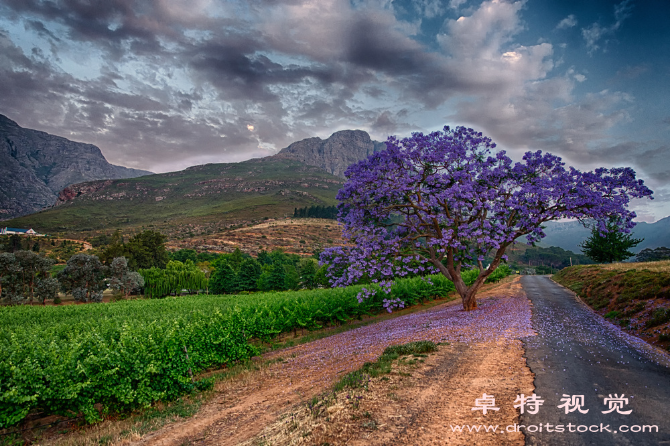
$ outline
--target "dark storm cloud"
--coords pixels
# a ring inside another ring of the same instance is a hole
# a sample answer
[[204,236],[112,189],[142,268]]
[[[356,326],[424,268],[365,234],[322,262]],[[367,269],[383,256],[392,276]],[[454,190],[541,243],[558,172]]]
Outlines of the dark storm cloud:
[[430,58],[419,44],[394,30],[389,18],[382,16],[363,16],[351,24],[348,30],[348,39],[345,44],[344,55],[345,60],[357,66],[371,69],[380,72],[400,76],[424,72],[430,63]]
[[273,61],[267,56],[255,53],[261,49],[257,42],[248,40],[245,45],[234,45],[219,43],[209,43],[193,48],[190,66],[200,75],[219,90],[223,99],[243,99],[259,101],[270,101],[277,100],[277,96],[267,88],[272,85],[298,84],[308,77],[326,83],[333,83],[337,76],[335,70],[320,69],[312,66],[304,67],[293,65],[285,66]]
[[[364,128],[376,137],[440,128],[445,124],[468,125],[484,132],[516,155],[535,148],[552,151],[576,165],[631,164],[655,181],[668,180],[663,168],[669,147],[665,141],[634,143],[607,137],[609,130],[634,122],[639,106],[625,88],[632,81],[654,77],[656,65],[633,60],[620,63],[596,86],[597,69],[570,62],[560,66],[569,51],[547,40],[567,33],[554,29],[581,28],[590,52],[603,58],[606,41],[620,36],[642,7],[628,0],[607,6],[599,17],[585,19],[580,10],[566,11],[546,22],[546,33],[528,30],[539,25],[521,20],[525,10],[534,7],[530,2],[508,0],[473,2],[423,0],[400,12],[397,2],[382,0],[87,0],[0,0],[0,25],[25,34],[17,37],[0,32],[0,112],[27,126],[97,145],[113,163],[157,171],[172,170],[206,162],[236,161],[270,154],[296,140],[317,135],[325,138],[340,128]],[[654,116],[660,127],[670,125],[670,117]],[[425,22],[434,28],[427,36]]]
[[141,40],[146,51],[157,50],[161,47],[157,39],[157,35],[176,35],[171,28],[172,22],[165,14],[160,1],[154,0],[135,1],[131,0],[2,0],[3,4],[17,14],[28,14],[66,26],[69,31],[68,38],[87,42],[96,41],[101,45],[108,47],[117,47],[126,40]]
[[67,101],[65,97],[69,94],[78,92],[77,81],[73,76],[62,72],[53,67],[49,61],[38,58],[34,55],[27,56],[14,44],[6,33],[0,30],[0,84],[0,98],[2,98],[2,108],[3,112],[11,115],[33,117],[33,121],[42,119],[48,121],[59,115]]

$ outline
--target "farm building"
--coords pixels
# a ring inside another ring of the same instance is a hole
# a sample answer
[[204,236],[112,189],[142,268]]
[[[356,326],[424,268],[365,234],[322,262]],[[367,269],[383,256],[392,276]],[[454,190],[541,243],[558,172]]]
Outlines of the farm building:
[[14,228],[5,227],[0,229],[0,235],[5,235],[16,234],[23,235],[40,236],[44,235],[38,233],[31,228],[30,229],[26,229]]

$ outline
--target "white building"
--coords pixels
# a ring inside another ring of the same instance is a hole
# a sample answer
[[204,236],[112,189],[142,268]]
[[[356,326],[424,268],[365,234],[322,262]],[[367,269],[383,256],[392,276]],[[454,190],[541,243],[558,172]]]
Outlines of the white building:
[[30,229],[26,229],[14,228],[5,227],[0,229],[0,235],[7,235],[16,234],[23,235],[40,236],[44,235],[38,233],[31,228]]

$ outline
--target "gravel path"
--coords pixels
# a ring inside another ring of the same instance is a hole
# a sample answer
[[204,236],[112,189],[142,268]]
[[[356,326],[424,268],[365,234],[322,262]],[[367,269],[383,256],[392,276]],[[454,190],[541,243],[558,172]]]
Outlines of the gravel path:
[[[521,283],[533,306],[532,325],[538,335],[525,339],[527,363],[535,375],[535,392],[544,402],[536,415],[526,413],[521,416],[521,425],[543,425],[542,432],[527,433],[526,445],[653,445],[670,444],[670,372],[668,356],[636,338],[625,333],[592,311],[569,291],[544,276],[524,276]],[[564,408],[558,408],[564,396],[583,395],[585,414],[576,410],[566,414]],[[617,397],[627,398],[628,403],[610,413],[603,414],[611,408],[604,398]],[[635,432],[637,426],[658,426],[658,432]],[[554,426],[563,425],[565,432],[559,434],[553,426],[547,433],[547,423]],[[579,433],[577,425],[599,431]],[[627,416],[619,412],[631,411]],[[633,432],[622,432],[627,429]]]

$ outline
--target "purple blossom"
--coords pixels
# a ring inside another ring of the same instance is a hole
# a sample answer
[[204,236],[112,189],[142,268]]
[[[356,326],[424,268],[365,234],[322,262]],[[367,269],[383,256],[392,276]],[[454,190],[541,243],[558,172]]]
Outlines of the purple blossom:
[[[503,151],[492,152],[496,145],[489,138],[466,127],[446,128],[429,134],[416,133],[405,139],[388,138],[385,150],[349,167],[345,174],[348,180],[339,193],[339,220],[343,225],[343,235],[355,246],[330,248],[322,253],[321,262],[328,264],[328,274],[334,286],[344,286],[366,279],[374,279],[387,294],[394,277],[410,273],[440,273],[453,281],[463,300],[463,309],[470,310],[477,308],[475,296],[478,289],[505,257],[505,249],[524,235],[528,243],[536,242],[545,236],[541,224],[558,218],[595,219],[603,232],[610,216],[618,216],[625,230],[633,227],[635,214],[626,208],[632,198],[651,197],[652,193],[630,168],[597,169],[592,172],[583,172],[571,167],[566,169],[560,157],[539,151],[526,153],[521,162],[514,163]],[[469,287],[462,281],[461,272],[471,265],[480,269],[479,278]],[[494,260],[484,269],[483,261],[486,256]],[[387,308],[398,307],[394,300],[389,300]]]

